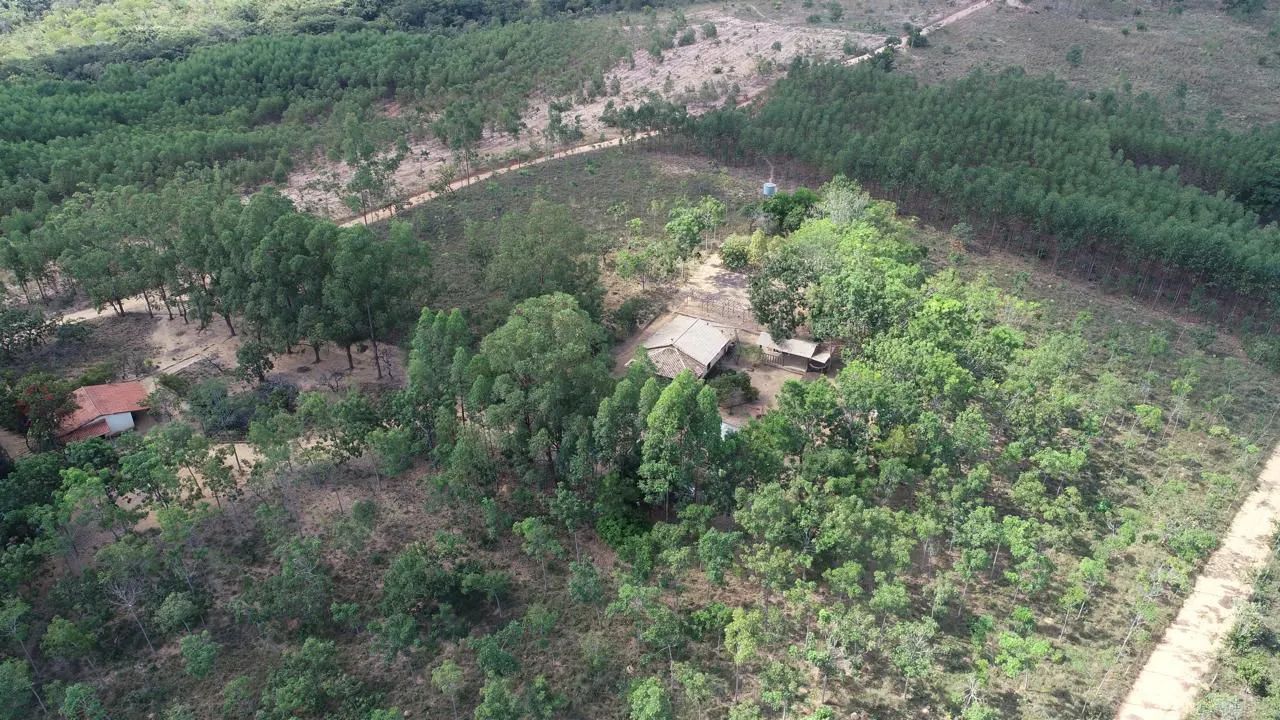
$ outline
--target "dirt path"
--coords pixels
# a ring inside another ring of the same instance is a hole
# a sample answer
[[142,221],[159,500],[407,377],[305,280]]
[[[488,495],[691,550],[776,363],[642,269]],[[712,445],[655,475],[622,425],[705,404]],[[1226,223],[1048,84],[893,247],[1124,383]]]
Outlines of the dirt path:
[[[615,138],[578,146],[473,174],[455,181],[447,186],[450,192],[502,175],[557,159],[574,156],[614,147],[619,147],[629,142],[654,136],[656,131],[637,134],[633,139]],[[413,195],[396,204],[345,220],[340,224],[344,227],[381,222],[391,218],[405,210],[419,206],[440,196],[442,191],[432,190]],[[925,35],[963,19],[1002,0],[979,0],[926,26],[921,32]],[[881,45],[868,53],[845,60],[843,64],[852,66],[865,61],[889,46]],[[739,106],[747,105],[763,94],[766,87],[755,93],[746,93]],[[907,37],[903,35],[900,39],[900,48],[907,48]]]
[[1251,593],[1254,575],[1265,563],[1271,553],[1271,542],[1280,518],[1280,448],[1276,448],[1260,475],[1257,488],[1246,498],[1216,552],[1212,555],[1174,621],[1166,630],[1116,714],[1116,720],[1182,720],[1193,708],[1197,698],[1209,681],[1221,643]]

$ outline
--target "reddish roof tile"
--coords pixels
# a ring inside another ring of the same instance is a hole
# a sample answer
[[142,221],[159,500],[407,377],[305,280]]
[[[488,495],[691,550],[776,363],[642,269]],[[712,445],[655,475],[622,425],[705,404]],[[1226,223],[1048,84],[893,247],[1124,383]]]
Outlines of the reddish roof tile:
[[95,422],[104,416],[127,412],[138,412],[146,409],[145,400],[148,393],[140,381],[86,386],[74,390],[73,397],[79,407],[61,423],[59,434],[64,441],[106,435],[104,422],[102,432],[92,432],[82,437],[71,438],[91,429]]

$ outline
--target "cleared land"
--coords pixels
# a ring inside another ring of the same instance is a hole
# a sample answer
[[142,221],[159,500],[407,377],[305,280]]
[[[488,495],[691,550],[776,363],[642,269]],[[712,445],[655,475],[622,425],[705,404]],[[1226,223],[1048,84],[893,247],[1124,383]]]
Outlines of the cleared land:
[[[1280,121],[1280,10],[1274,5],[1244,19],[1225,13],[1218,2],[1198,0],[1177,3],[1062,1],[1028,3],[1025,9],[1002,6],[983,16],[982,22],[956,24],[932,35],[930,46],[901,54],[899,68],[931,83],[959,77],[976,69],[999,71],[1009,67],[1021,67],[1031,74],[1054,74],[1088,91],[1116,90],[1150,94],[1182,121],[1199,125],[1211,114],[1221,114],[1223,123],[1237,128]],[[1078,64],[1068,59],[1074,48],[1080,48]]]
[[[604,75],[605,82],[618,90],[589,101],[568,97],[536,96],[522,121],[526,129],[515,137],[490,128],[465,159],[428,131],[429,118],[422,118],[418,131],[407,139],[407,156],[393,173],[396,193],[417,203],[432,198],[428,190],[455,176],[472,174],[475,168],[502,166],[563,151],[570,145],[575,153],[603,147],[620,137],[619,130],[605,126],[599,119],[609,102],[619,107],[641,103],[655,96],[685,105],[695,114],[718,106],[733,92],[739,101],[758,96],[783,73],[788,63],[798,57],[840,61],[881,46],[888,37],[901,35],[904,22],[925,26],[974,3],[952,2],[922,2],[915,6],[890,2],[828,3],[819,8],[802,2],[776,3],[763,12],[757,5],[733,3],[695,6],[684,11],[685,29],[673,34],[670,13],[649,18],[624,14],[615,19],[590,21],[617,27],[633,48],[629,56]],[[349,183],[355,170],[318,154],[300,161],[281,189],[303,209],[333,218],[353,218],[336,189]],[[562,141],[548,133],[552,102],[570,107],[561,112],[563,123],[579,128],[581,141]],[[646,49],[656,36],[673,40],[688,30],[697,39],[691,45],[676,44],[657,56]],[[399,116],[405,109],[392,104],[383,109],[389,116]],[[708,23],[716,29],[713,37],[707,34]]]

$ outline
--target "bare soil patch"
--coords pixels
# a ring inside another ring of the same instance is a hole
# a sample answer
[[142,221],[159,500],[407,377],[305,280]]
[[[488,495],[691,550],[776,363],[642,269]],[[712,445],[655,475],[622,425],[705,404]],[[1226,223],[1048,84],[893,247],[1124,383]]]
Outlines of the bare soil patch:
[[[699,37],[694,44],[674,47],[657,58],[641,47],[648,34],[636,26],[625,29],[636,44],[632,60],[623,60],[606,75],[606,83],[617,79],[621,92],[578,105],[563,114],[565,124],[580,126],[585,144],[619,137],[618,131],[603,124],[599,119],[609,101],[620,107],[640,103],[652,95],[687,104],[691,113],[703,112],[722,104],[729,90],[736,85],[739,99],[755,96],[767,88],[795,57],[843,58],[846,41],[865,47],[879,46],[886,35],[837,28],[790,24],[781,20],[744,19],[715,8],[690,11],[686,16]],[[520,156],[538,156],[573,144],[556,143],[545,134],[549,121],[549,102],[563,99],[536,94],[523,121],[528,129],[518,137],[487,131],[476,147],[471,168],[495,167]],[[351,168],[316,155],[291,174],[281,191],[303,209],[338,220],[355,215],[341,202],[341,194],[324,188],[344,186],[353,177]],[[427,132],[424,124],[422,133],[409,140],[409,153],[394,175],[399,196],[411,196],[429,189],[449,169],[459,166],[458,158],[442,142]],[[717,26],[716,38],[706,38],[700,27],[708,21]],[[405,110],[395,105],[397,115]]]

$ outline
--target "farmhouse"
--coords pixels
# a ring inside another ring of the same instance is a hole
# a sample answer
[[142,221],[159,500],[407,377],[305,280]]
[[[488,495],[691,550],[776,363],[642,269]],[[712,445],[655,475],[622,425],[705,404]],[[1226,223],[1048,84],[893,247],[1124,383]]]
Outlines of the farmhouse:
[[704,319],[678,313],[654,331],[643,343],[659,374],[671,379],[684,370],[690,370],[697,378],[703,378],[734,345],[734,334],[732,330],[720,327]]
[[148,392],[140,382],[119,383],[85,386],[74,390],[73,397],[79,408],[62,422],[57,438],[64,443],[79,441],[97,437],[110,437],[135,428],[135,415],[146,411],[145,402]]
[[817,343],[793,338],[776,342],[767,331],[760,333],[759,343],[763,351],[765,361],[772,365],[800,373],[825,370],[832,354],[828,351],[820,351]]

